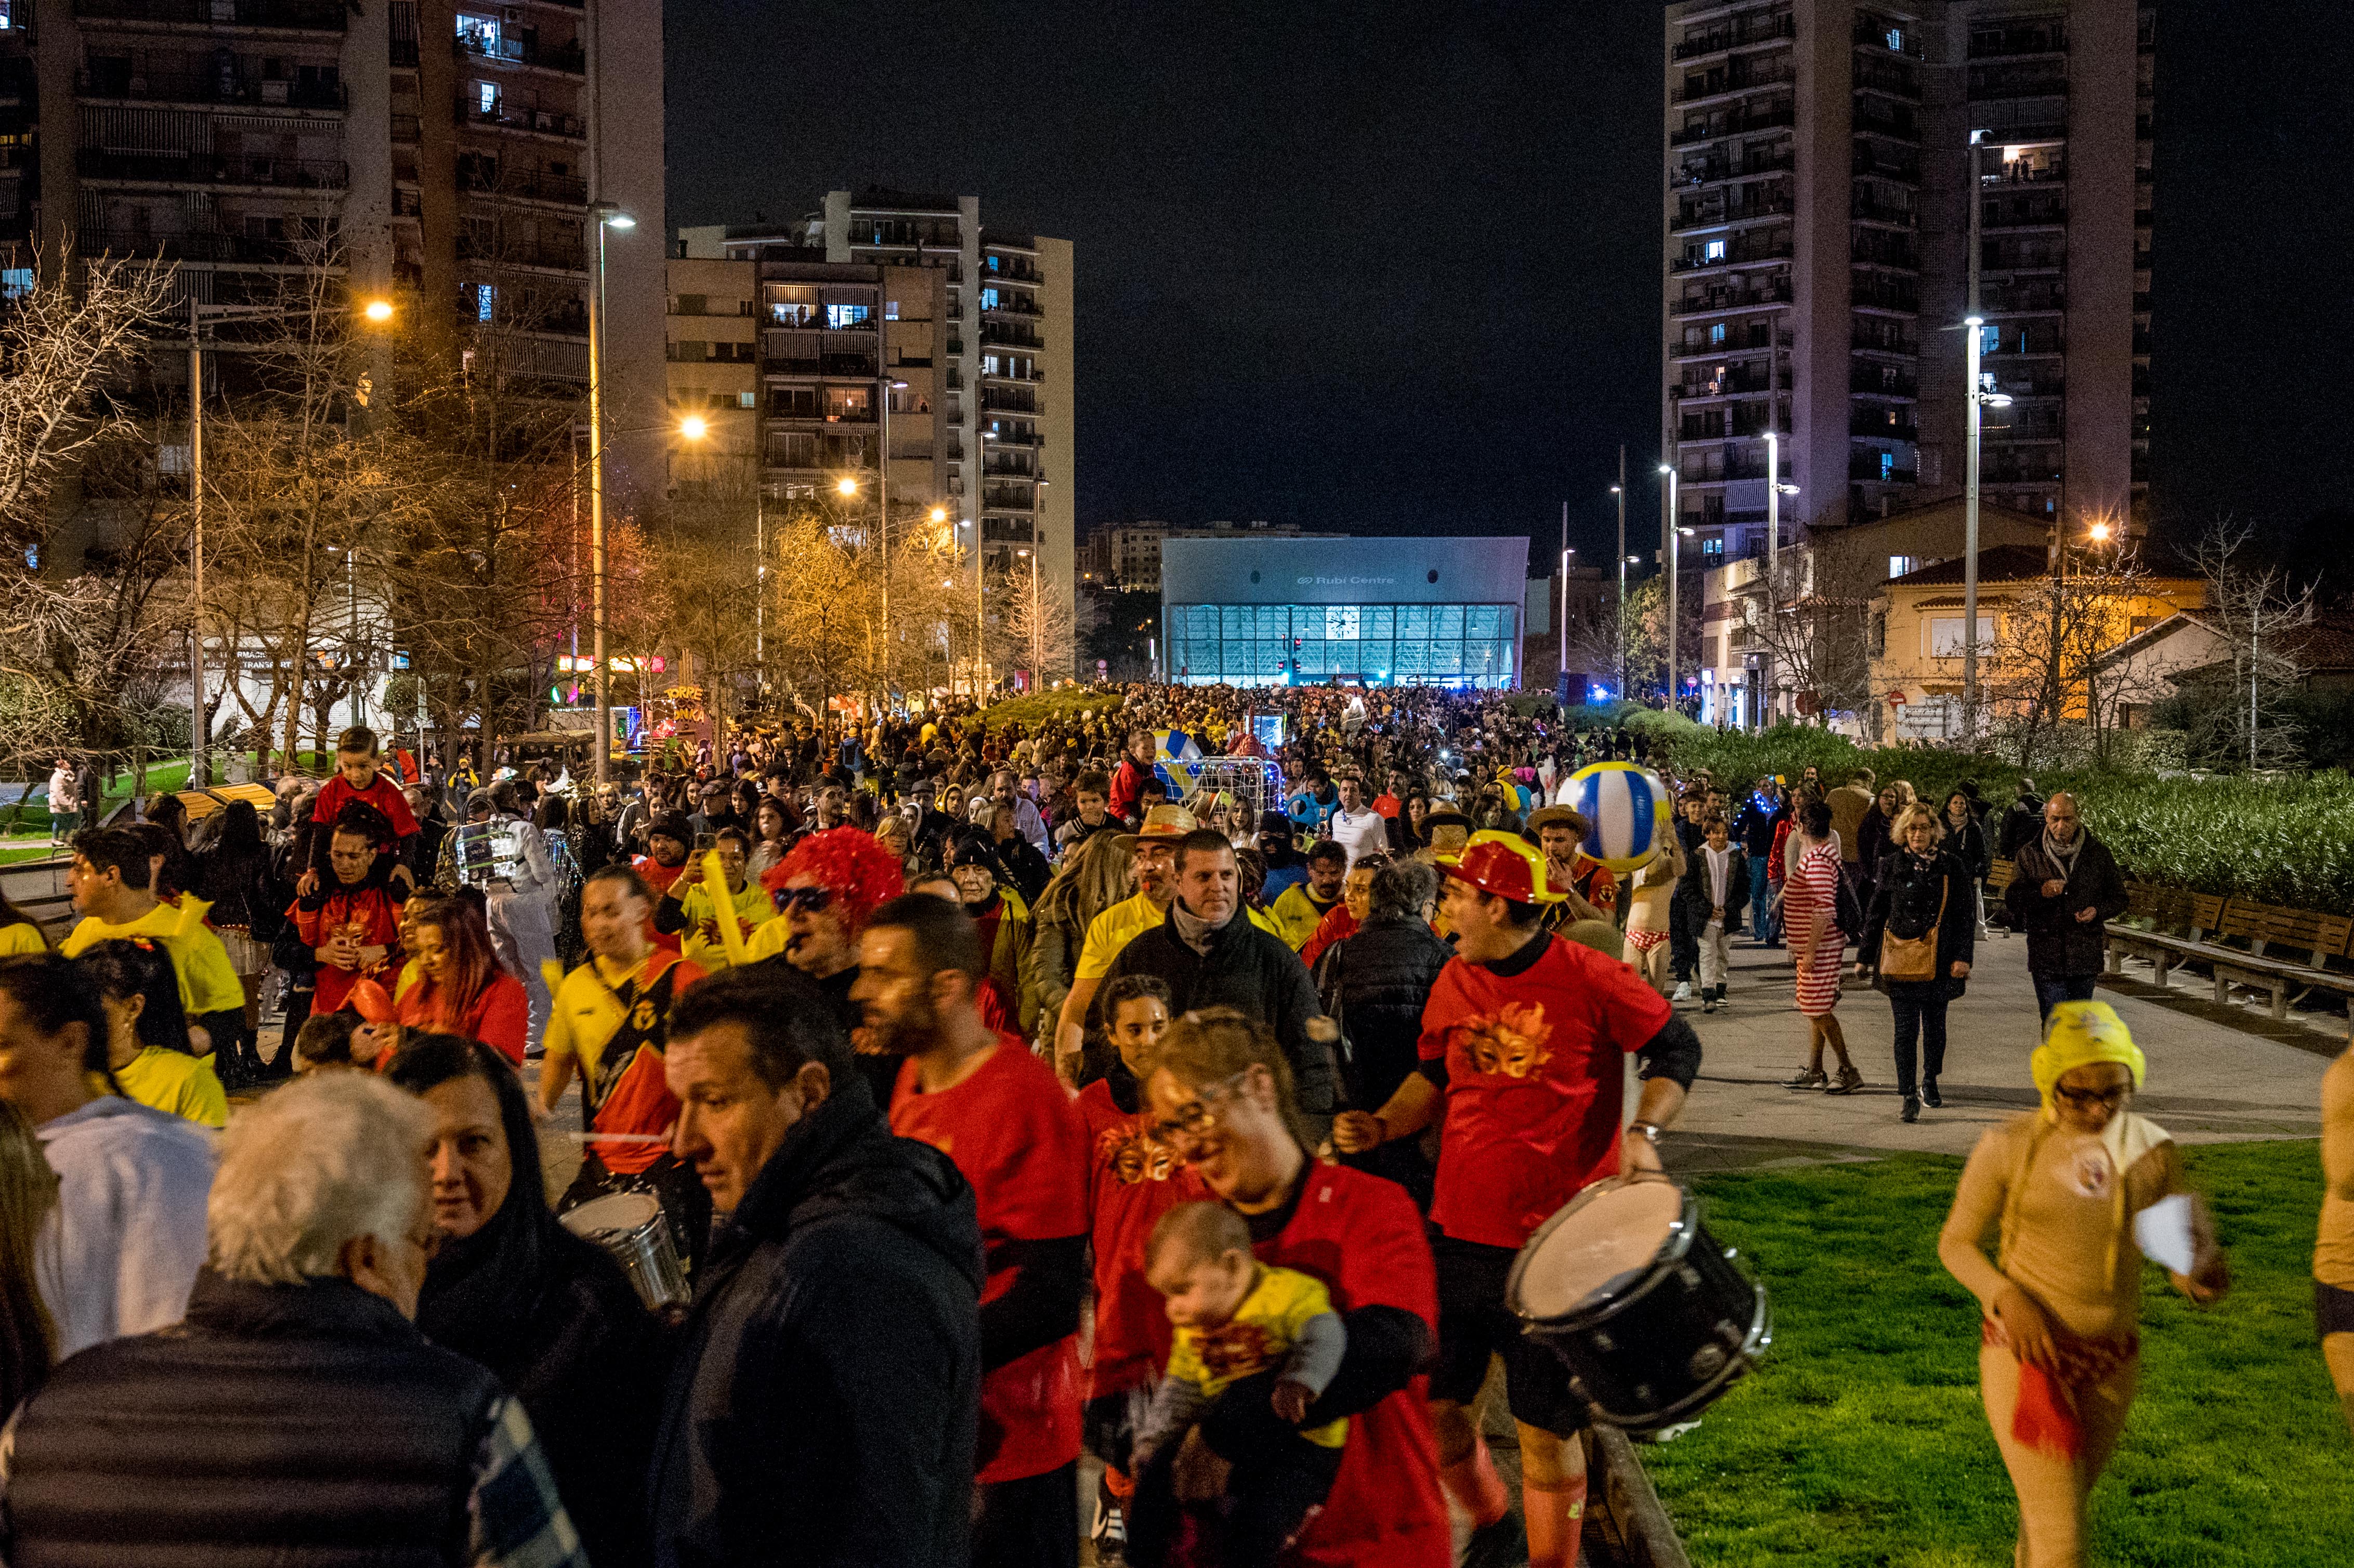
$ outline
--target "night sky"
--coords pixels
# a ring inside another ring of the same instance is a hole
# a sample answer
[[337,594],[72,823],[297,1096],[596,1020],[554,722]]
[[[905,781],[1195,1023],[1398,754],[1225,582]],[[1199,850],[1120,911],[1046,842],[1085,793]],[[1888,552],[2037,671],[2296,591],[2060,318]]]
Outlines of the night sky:
[[[816,207],[824,190],[874,185],[979,196],[985,226],[1067,238],[1076,245],[1079,524],[1262,519],[1356,533],[1523,533],[1552,539],[1569,500],[1574,540],[1596,563],[1608,559],[1617,447],[1628,447],[1630,536],[1655,525],[1660,342],[1661,6],[1635,0],[1543,5],[939,4],[676,0],[668,7],[668,149],[670,225],[782,219]],[[2164,5],[2159,17],[2154,471],[2159,528],[2191,535],[2221,510],[2279,525],[2349,503],[2348,323],[2354,222],[2339,192],[2354,142],[2346,110],[2354,32],[2291,0],[2235,0],[2232,5]]]

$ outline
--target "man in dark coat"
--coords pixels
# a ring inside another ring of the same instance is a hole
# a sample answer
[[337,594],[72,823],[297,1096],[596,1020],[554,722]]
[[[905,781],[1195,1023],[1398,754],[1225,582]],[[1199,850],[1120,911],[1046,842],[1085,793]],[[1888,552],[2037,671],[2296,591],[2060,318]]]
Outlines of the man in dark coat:
[[2027,934],[2029,966],[2043,1020],[2061,1000],[2090,1001],[2104,966],[2104,924],[2126,911],[2129,902],[2120,870],[2108,848],[2082,825],[2075,797],[2063,791],[2053,794],[2044,807],[2042,833],[2021,843],[2014,854],[2017,874],[2003,895],[2012,926]]
[[2021,846],[2032,841],[2041,830],[2045,803],[2037,792],[2032,779],[2021,778],[2018,793],[2000,821],[1996,852],[2003,858],[2014,860]]
[[1176,853],[1177,895],[1162,925],[1139,934],[1114,956],[1097,997],[1121,974],[1154,974],[1170,987],[1172,1014],[1212,1006],[1231,1006],[1270,1026],[1292,1069],[1298,1105],[1311,1133],[1320,1139],[1337,1106],[1334,1066],[1328,1045],[1309,1036],[1306,1024],[1323,1016],[1312,981],[1299,958],[1283,940],[1259,928],[1244,915],[1233,844],[1217,830],[1199,829],[1181,840]]
[[695,1166],[726,1222],[705,1266],[657,1433],[649,1507],[660,1568],[777,1564],[961,1563],[967,1559],[981,1369],[979,1303],[984,1265],[972,1192],[947,1155],[889,1134],[833,1011],[802,976],[778,965],[725,970],[683,994],[673,1016],[664,1075],[681,1107],[673,1148]]

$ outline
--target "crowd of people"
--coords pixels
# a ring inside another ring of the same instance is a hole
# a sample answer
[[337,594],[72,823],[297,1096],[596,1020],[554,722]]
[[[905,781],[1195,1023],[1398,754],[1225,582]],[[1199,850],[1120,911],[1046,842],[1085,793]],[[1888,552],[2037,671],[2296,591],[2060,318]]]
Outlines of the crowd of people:
[[[397,780],[364,728],[338,736],[334,775],[188,823],[164,796],[134,825],[72,834],[73,929],[58,947],[1,906],[0,1396],[17,1414],[0,1452],[0,1559],[36,1563],[122,1547],[325,1560],[359,1540],[411,1562],[1072,1564],[1089,1536],[1098,1562],[1447,1565],[1450,1501],[1472,1526],[1465,1563],[1571,1568],[1581,1549],[1589,1417],[1560,1359],[1521,1330],[1505,1279],[1535,1230],[1593,1182],[1650,1174],[1702,1063],[1691,1012],[1724,1004],[1734,936],[1788,948],[1814,1057],[1792,1086],[1850,1094],[1861,1080],[1836,1013],[1850,948],[1891,1002],[1903,1118],[1937,1106],[1946,1007],[1969,975],[1996,852],[2020,868],[1995,914],[2021,928],[2049,1031],[2033,1069],[2043,1109],[1987,1135],[1965,1176],[1942,1251],[1987,1310],[1986,1404],[2022,1503],[2022,1562],[2079,1562],[2084,1503],[2131,1398],[2135,1213],[2185,1192],[2166,1134],[2130,1109],[2145,1065],[2114,1013],[2090,999],[2100,924],[2124,905],[2115,866],[2064,794],[1995,817],[1967,788],[1935,807],[1872,779],[1681,778],[1636,735],[1576,729],[1491,694],[1131,687],[1120,702],[1028,726],[941,710],[831,733],[804,719],[610,786],[551,774]],[[1621,876],[1590,858],[1569,776],[1602,759],[1644,760],[1670,782],[1677,823],[1649,864]],[[2331,1368],[2354,1393],[2354,1092],[2339,1066],[2318,1282]],[[1500,1359],[1521,1468],[1516,1506],[1480,1435],[1479,1393]],[[640,1195],[660,1232],[584,1239],[565,1220],[615,1194]],[[2223,1288],[2221,1256],[2204,1234],[2176,1282],[2199,1300]],[[79,1440],[101,1411],[164,1415],[133,1442]],[[1081,1452],[1102,1478],[1082,1509]]]

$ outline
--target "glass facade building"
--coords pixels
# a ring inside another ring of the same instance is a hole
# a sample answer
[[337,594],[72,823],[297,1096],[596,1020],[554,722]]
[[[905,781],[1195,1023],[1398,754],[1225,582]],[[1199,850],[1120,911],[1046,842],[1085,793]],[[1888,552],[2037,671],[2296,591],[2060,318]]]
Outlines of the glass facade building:
[[1374,684],[1443,684],[1481,688],[1514,687],[1520,683],[1526,539],[1250,539],[1168,540],[1163,550],[1163,668],[1172,681],[1194,684],[1275,685],[1337,681]]

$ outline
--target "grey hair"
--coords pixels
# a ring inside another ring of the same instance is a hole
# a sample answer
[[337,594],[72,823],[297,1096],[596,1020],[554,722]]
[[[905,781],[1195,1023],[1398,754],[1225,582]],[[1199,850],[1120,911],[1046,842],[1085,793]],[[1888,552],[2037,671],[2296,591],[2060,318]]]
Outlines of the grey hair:
[[1438,875],[1434,867],[1416,859],[1398,859],[1375,870],[1369,892],[1369,918],[1394,920],[1419,918],[1424,908],[1437,893]]
[[227,1278],[252,1284],[288,1285],[336,1275],[345,1243],[363,1235],[398,1246],[419,1224],[426,1195],[425,1154],[434,1120],[424,1102],[368,1074],[328,1071],[299,1079],[236,1116],[225,1135],[207,1206],[209,1266]]

